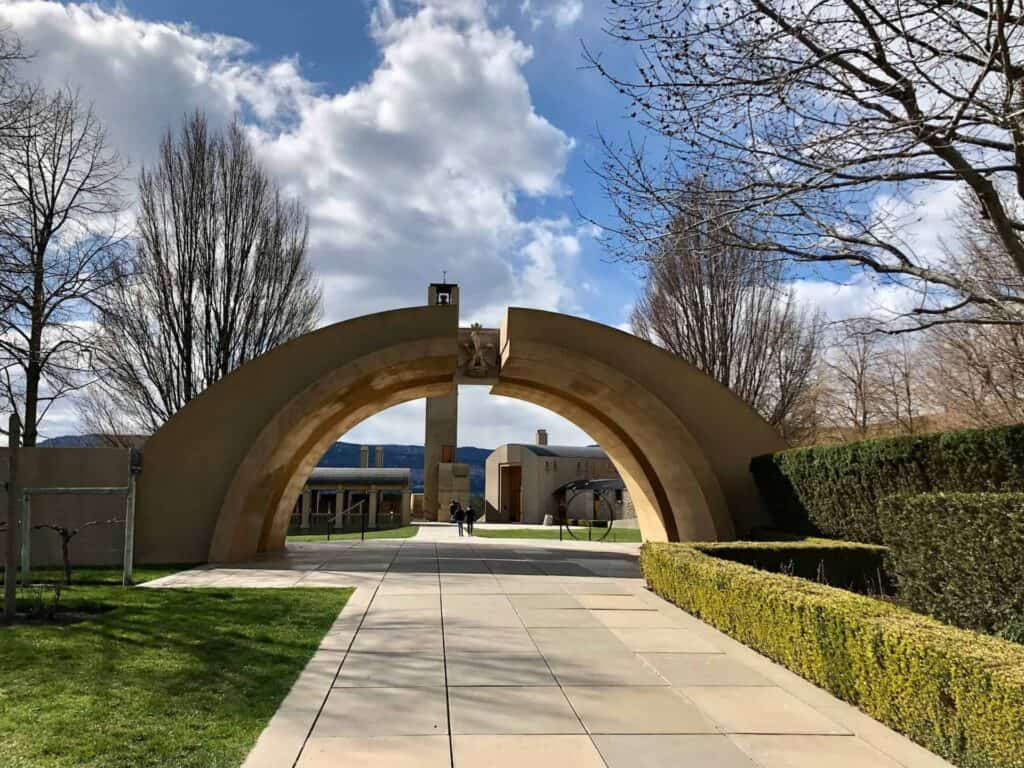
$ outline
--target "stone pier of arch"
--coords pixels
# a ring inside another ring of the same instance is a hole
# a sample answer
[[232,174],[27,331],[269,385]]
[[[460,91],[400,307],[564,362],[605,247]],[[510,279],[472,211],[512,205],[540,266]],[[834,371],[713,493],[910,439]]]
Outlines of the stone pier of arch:
[[[210,387],[167,422],[145,445],[143,470],[137,489],[136,562],[235,562],[284,547],[289,518],[304,481],[321,456],[338,437],[375,413],[412,399],[449,397],[457,389],[460,354],[465,357],[456,305],[434,305],[389,311],[344,321],[304,335],[257,358]],[[749,470],[751,457],[784,447],[776,431],[730,391],[680,359],[630,334],[576,317],[529,309],[509,308],[497,336],[498,370],[486,383],[494,393],[539,404],[572,421],[602,445],[629,488],[645,540],[728,540],[765,520]]]

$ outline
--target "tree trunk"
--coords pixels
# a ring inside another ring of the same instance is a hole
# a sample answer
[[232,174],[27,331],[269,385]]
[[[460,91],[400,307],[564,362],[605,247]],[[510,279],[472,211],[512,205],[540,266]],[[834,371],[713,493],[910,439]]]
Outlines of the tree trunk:
[[72,573],[69,552],[69,547],[70,537],[62,534],[61,537],[62,555],[64,574],[64,583],[66,586],[70,586]]
[[47,242],[43,242],[34,264],[32,309],[28,365],[26,369],[24,418],[24,431],[23,446],[34,447],[37,441],[38,403],[41,374],[41,356],[43,329],[43,301],[44,291],[43,258],[41,254],[45,252]]

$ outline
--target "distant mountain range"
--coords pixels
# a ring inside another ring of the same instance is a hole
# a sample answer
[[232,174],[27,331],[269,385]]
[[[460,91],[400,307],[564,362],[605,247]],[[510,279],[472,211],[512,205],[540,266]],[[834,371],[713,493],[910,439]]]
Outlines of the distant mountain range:
[[[423,465],[424,447],[419,445],[383,445],[384,452],[383,461],[385,467],[394,467],[409,468],[411,472],[411,484],[414,491],[423,490]],[[485,462],[492,450],[472,447],[457,448],[456,458],[458,462],[469,464],[471,493],[475,495],[484,494],[485,474]],[[318,466],[327,467],[358,467],[360,460],[359,452],[360,444],[338,442],[333,445],[319,461]],[[370,446],[370,462],[373,463],[375,446]]]
[[[423,486],[423,461],[424,447],[419,445],[384,445],[384,466],[389,467],[409,468],[411,472],[411,484],[414,491],[421,491]],[[493,450],[471,447],[457,449],[457,461],[469,464],[471,493],[475,495],[484,494],[486,458]],[[360,444],[341,442],[336,442],[319,461],[318,466],[327,467],[358,467],[360,462]],[[40,443],[40,447],[94,447],[102,443],[98,435],[69,435],[51,438]],[[373,463],[375,446],[371,446],[370,462]]]

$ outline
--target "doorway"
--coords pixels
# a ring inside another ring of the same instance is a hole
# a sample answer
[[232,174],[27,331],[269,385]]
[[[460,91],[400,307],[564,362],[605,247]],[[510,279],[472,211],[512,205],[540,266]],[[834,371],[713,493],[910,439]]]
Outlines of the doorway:
[[500,468],[499,489],[500,506],[503,520],[507,522],[521,522],[522,474],[522,465],[507,465]]

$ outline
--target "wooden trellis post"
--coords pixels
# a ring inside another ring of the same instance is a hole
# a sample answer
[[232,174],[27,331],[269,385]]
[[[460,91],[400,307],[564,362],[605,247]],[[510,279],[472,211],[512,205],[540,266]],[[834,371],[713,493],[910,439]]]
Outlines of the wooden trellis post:
[[8,433],[9,459],[9,472],[7,484],[7,516],[4,603],[4,618],[12,622],[16,616],[16,596],[20,530],[18,524],[20,495],[17,481],[18,461],[21,433],[20,419],[16,413],[10,416]]

